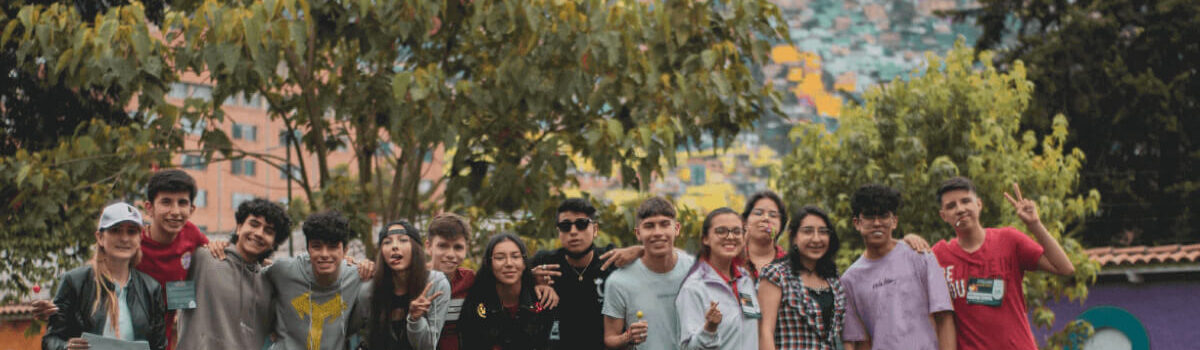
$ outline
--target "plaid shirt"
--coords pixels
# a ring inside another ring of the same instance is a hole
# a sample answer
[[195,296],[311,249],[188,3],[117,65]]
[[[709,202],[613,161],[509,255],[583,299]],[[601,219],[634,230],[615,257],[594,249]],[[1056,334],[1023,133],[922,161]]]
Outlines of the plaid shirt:
[[837,349],[837,343],[841,341],[841,333],[845,308],[845,299],[844,292],[837,278],[826,278],[834,293],[834,310],[830,324],[832,329],[826,331],[821,321],[821,308],[816,300],[805,293],[799,274],[794,274],[788,261],[784,260],[773,263],[764,269],[763,276],[766,281],[781,287],[782,296],[777,318],[774,339],[776,348],[780,350],[793,349],[807,349],[826,350]]

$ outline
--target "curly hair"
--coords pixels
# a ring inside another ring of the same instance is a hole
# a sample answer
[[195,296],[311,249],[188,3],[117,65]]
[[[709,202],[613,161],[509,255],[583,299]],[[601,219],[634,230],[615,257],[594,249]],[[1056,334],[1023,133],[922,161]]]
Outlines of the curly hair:
[[902,205],[902,200],[899,191],[893,188],[879,184],[868,184],[860,187],[853,195],[851,202],[852,215],[857,218],[860,214],[875,215],[890,213],[896,214]]
[[[271,225],[274,231],[274,243],[272,249],[264,254],[263,257],[269,256],[285,241],[290,237],[292,225],[291,219],[281,205],[262,198],[255,198],[239,205],[235,214],[236,224],[241,226],[250,215],[262,217],[267,223]],[[238,236],[235,232],[230,239],[230,243],[237,244]]]
[[306,241],[320,241],[329,243],[340,242],[345,246],[353,233],[349,225],[349,220],[336,210],[330,210],[312,214],[303,222],[302,227],[303,234],[305,235]]

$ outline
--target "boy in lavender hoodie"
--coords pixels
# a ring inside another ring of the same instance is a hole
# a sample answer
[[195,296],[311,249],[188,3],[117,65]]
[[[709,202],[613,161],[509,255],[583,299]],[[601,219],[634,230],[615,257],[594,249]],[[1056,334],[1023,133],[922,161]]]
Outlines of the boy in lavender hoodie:
[[846,270],[840,281],[846,293],[847,306],[843,337],[846,349],[954,349],[956,345],[954,335],[953,310],[943,272],[934,255],[918,253],[905,243],[892,237],[898,223],[897,211],[902,206],[899,191],[882,185],[872,184],[860,187],[855,193],[851,203],[854,225],[863,238],[866,249],[861,257]]

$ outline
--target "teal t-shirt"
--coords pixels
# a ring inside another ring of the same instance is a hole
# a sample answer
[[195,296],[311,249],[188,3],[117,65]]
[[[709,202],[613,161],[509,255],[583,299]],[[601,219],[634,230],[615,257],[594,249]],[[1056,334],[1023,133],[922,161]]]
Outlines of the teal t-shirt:
[[[113,283],[114,289],[118,303],[118,322],[120,333],[118,338],[117,333],[113,328],[111,324],[106,324],[103,331],[103,336],[111,338],[115,338],[130,341],[135,341],[133,327],[130,315],[130,310],[127,301],[127,291],[129,280],[127,279],[125,287]],[[108,321],[108,316],[104,318]]]
[[648,323],[647,341],[638,345],[638,349],[680,349],[680,335],[678,315],[675,308],[675,301],[683,281],[695,261],[693,257],[681,251],[676,251],[678,259],[672,270],[666,273],[657,273],[650,270],[643,264],[641,259],[611,274],[606,283],[602,315],[625,320],[626,326],[638,321],[637,312],[642,311],[644,320]]

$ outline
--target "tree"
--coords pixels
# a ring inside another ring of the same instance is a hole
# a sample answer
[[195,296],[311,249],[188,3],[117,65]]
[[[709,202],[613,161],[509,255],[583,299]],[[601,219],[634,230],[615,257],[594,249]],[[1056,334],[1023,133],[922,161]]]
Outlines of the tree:
[[[674,160],[676,149],[699,144],[703,136],[728,141],[768,110],[775,109],[775,92],[755,80],[748,65],[765,62],[769,40],[785,35],[777,9],[766,0],[700,3],[692,1],[647,4],[635,1],[436,1],[314,2],[283,0],[201,4],[166,15],[167,41],[183,41],[175,56],[179,67],[210,74],[215,84],[212,102],[240,93],[265,95],[272,115],[303,133],[302,146],[317,156],[318,164],[298,163],[310,209],[339,208],[358,214],[359,232],[369,238],[367,211],[384,220],[419,217],[442,210],[466,211],[476,218],[504,217],[514,231],[529,235],[550,231],[549,219],[562,196],[558,189],[574,183],[572,154],[593,163],[602,175],[618,175],[627,185],[648,190],[649,180]],[[229,157],[255,156],[278,168],[281,160],[234,149],[220,130],[205,131],[204,147]],[[339,180],[324,160],[329,150],[340,143],[354,150],[356,159],[349,177]],[[219,102],[184,109],[185,117],[223,119]],[[418,190],[423,173],[431,171],[444,174],[431,188],[443,188],[439,197]],[[444,150],[446,169],[428,169],[425,156]],[[340,180],[348,185],[336,196],[325,190]],[[379,151],[384,142],[399,146],[394,155]],[[317,180],[306,177],[310,167],[316,167]]]
[[[28,22],[21,21],[21,11],[29,5],[49,6],[60,2],[45,0],[7,2],[0,6],[0,23],[10,23],[0,28],[6,31],[0,47],[0,93],[0,155],[13,156],[18,149],[33,151],[56,147],[60,138],[71,136],[80,125],[94,118],[99,118],[111,124],[127,124],[140,117],[126,112],[121,102],[128,102],[129,88],[138,88],[134,83],[127,87],[95,80],[95,76],[83,76],[72,74],[60,74],[61,68],[73,68],[103,72],[107,67],[97,65],[77,67],[70,62],[78,59],[86,48],[71,46],[72,50],[48,52],[46,58],[53,62],[67,61],[60,67],[56,65],[33,64],[40,56],[31,56],[30,45],[41,45],[83,38],[47,35],[21,43],[6,44],[11,39],[33,39],[23,34],[30,31],[21,24],[53,25],[39,20],[43,12],[31,11],[23,14]],[[67,8],[74,8],[78,14],[69,18],[72,22],[82,20],[90,22],[109,8],[110,4],[125,5],[124,1],[105,2],[75,2],[71,5],[59,5],[58,11],[46,15],[63,17]],[[148,20],[161,21],[162,5],[161,1],[148,1]],[[47,34],[68,32],[57,28],[45,27]],[[128,68],[128,61],[124,64],[111,66],[117,69]],[[60,69],[44,70],[31,68],[41,66]],[[148,77],[129,76],[130,80],[140,80]],[[147,79],[146,84],[156,84],[153,80]],[[6,19],[18,19],[11,22]]]
[[[175,78],[165,62],[165,45],[152,38],[143,7],[137,2],[86,18],[73,6],[55,3],[47,5],[5,5],[0,21],[0,49],[4,54],[5,82],[14,82],[0,90],[4,106],[0,108],[4,149],[0,156],[0,216],[5,224],[0,227],[0,257],[8,262],[0,266],[0,289],[5,291],[5,302],[27,295],[34,287],[53,280],[62,272],[79,265],[89,257],[99,212],[108,201],[134,199],[154,166],[169,164],[172,150],[182,147],[181,133],[176,129],[176,109],[161,100],[166,83]],[[124,110],[133,98],[139,100],[139,107],[130,113]]]
[[1105,196],[1098,218],[1088,219],[1083,237],[1090,245],[1108,245],[1113,234],[1125,230],[1144,231],[1140,244],[1158,244],[1188,242],[1200,239],[1200,152],[1196,152],[1200,138],[1200,79],[1196,78],[1200,60],[1200,38],[1194,34],[1200,30],[1200,2],[1185,0],[1050,1],[982,0],[978,8],[952,13],[957,19],[974,18],[984,32],[976,47],[980,49],[1002,48],[996,62],[1006,67],[1016,60],[1024,61],[1036,89],[1021,125],[1025,129],[1045,133],[1054,129],[1052,116],[1064,113],[1070,122],[1070,136],[1064,146],[1082,149],[1089,157],[1081,171],[1083,186],[1097,189]]
[[1049,328],[1055,315],[1045,305],[1046,301],[1063,297],[1083,300],[1100,267],[1090,260],[1067,228],[1096,212],[1100,198],[1096,191],[1079,189],[1079,171],[1085,155],[1077,149],[1067,149],[1062,145],[1068,136],[1066,118],[1056,117],[1054,131],[1039,140],[1032,131],[1019,132],[1020,114],[1027,108],[1033,88],[1020,61],[1015,62],[1008,73],[998,72],[991,62],[992,53],[979,53],[980,62],[974,62],[975,53],[959,41],[944,59],[928,53],[926,66],[908,78],[866,91],[863,105],[845,111],[836,130],[829,133],[822,124],[799,124],[791,132],[798,145],[785,159],[776,183],[791,205],[816,204],[830,211],[845,248],[839,256],[839,265],[844,269],[862,252],[862,243],[851,224],[849,199],[859,186],[869,183],[881,183],[899,189],[905,203],[899,211],[899,231],[918,233],[934,242],[953,235],[939,216],[935,192],[940,182],[958,174],[973,179],[985,208],[981,223],[987,227],[1004,226],[1024,227],[1001,194],[1017,182],[1028,197],[1035,198],[1042,219],[1050,234],[1060,240],[1076,269],[1075,276],[1061,277],[1038,272],[1025,275],[1025,298],[1032,311],[1035,325]]

